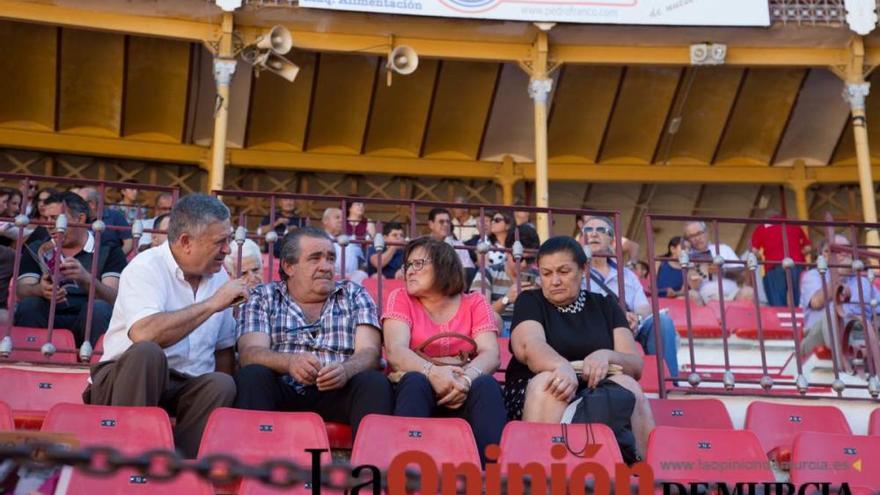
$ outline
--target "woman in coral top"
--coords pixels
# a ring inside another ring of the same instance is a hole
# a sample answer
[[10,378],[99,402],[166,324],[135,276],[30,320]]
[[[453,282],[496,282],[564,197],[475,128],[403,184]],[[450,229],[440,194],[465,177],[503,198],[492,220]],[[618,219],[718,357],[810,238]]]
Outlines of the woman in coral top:
[[[451,245],[425,237],[413,240],[406,247],[404,255],[406,288],[393,291],[389,295],[382,320],[387,359],[394,370],[404,373],[396,387],[395,415],[413,417],[459,417],[467,420],[473,431],[481,457],[485,457],[485,446],[499,443],[506,417],[501,388],[492,375],[499,367],[498,329],[492,309],[480,293],[465,294],[464,271],[458,256]],[[467,338],[442,337],[423,345],[434,335],[457,332]]]

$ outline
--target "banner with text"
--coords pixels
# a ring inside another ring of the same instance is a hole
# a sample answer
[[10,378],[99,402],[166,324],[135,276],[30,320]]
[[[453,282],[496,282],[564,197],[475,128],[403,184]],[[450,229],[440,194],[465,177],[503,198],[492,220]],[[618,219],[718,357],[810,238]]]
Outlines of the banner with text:
[[500,20],[609,24],[700,26],[766,26],[770,25],[769,12],[769,2],[765,0],[299,0],[299,5],[303,7],[376,13]]

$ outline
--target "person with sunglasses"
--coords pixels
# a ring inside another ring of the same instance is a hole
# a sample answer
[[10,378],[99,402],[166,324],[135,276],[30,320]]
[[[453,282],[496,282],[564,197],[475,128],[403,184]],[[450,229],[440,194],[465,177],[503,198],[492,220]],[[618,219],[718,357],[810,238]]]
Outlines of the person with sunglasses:
[[301,227],[287,233],[281,241],[280,267],[282,280],[258,286],[252,291],[239,316],[237,345],[241,367],[235,375],[238,392],[234,407],[255,410],[316,412],[326,420],[349,424],[356,435],[361,420],[368,414],[392,414],[392,390],[387,378],[378,370],[382,336],[379,329],[376,305],[363,287],[348,280],[334,281],[337,252],[332,241],[324,231],[311,227]]
[[387,360],[397,376],[402,374],[395,388],[395,415],[410,417],[461,417],[471,425],[481,458],[487,445],[499,443],[506,416],[500,385],[492,376],[500,364],[496,319],[486,300],[478,293],[463,293],[466,287],[462,266],[453,248],[443,241],[422,237],[409,242],[404,253],[406,287],[390,292],[382,319]]
[[504,251],[494,249],[503,249],[506,245],[507,238],[512,237],[510,234],[513,221],[509,215],[499,211],[495,211],[491,216],[490,232],[488,236],[488,240],[492,247],[487,256],[489,264],[493,265],[503,263],[505,259],[505,255]]
[[[711,242],[705,222],[699,221],[686,222],[684,229],[684,236],[690,244],[690,261],[695,265],[689,270],[687,283],[691,300],[700,305],[705,305],[708,301],[724,299],[725,301],[738,300],[753,300],[755,291],[750,287],[744,286],[740,287],[737,280],[745,268],[744,264],[726,264],[719,266],[713,263],[714,256],[719,255],[726,260],[738,260],[739,258],[731,247],[723,243],[716,244]],[[722,287],[720,294],[717,279],[720,275]]]
[[[536,287],[537,271],[535,264],[534,252],[540,247],[540,240],[535,229],[526,225],[516,227],[506,239],[505,246],[508,250],[512,249],[517,235],[526,252],[521,259],[519,269],[511,251],[506,253],[503,262],[486,266],[485,271],[478,270],[470,288],[471,292],[483,294],[491,304],[492,308],[500,317],[503,325],[501,336],[506,338],[510,333],[510,325],[512,320],[514,304],[520,294],[525,291]],[[520,285],[515,284],[518,276],[520,280]]]
[[[608,217],[587,217],[582,231],[585,247],[591,254],[590,269],[585,283],[591,292],[603,295],[611,295],[616,299],[620,299],[617,264],[616,258],[608,257],[615,253],[615,242],[613,224]],[[642,347],[646,354],[653,355],[657,354],[656,341],[654,337],[653,311],[637,274],[628,267],[623,267],[624,287],[623,301],[626,307],[626,316],[636,340]],[[664,359],[672,377],[678,376],[678,336],[672,319],[661,312],[659,320],[660,335],[663,343]]]

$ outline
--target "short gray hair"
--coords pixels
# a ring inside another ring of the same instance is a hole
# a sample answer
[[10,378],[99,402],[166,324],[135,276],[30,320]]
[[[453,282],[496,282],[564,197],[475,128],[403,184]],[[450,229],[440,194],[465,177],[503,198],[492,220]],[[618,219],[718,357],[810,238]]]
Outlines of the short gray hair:
[[[241,247],[242,253],[242,260],[254,257],[262,268],[262,254],[257,243],[250,239],[245,239],[245,240]],[[224,264],[228,271],[231,273],[235,272],[236,263],[238,259],[238,244],[235,240],[230,243],[230,254],[225,257]]]
[[707,225],[704,221],[692,220],[694,221],[689,221],[684,224],[683,231],[685,238],[687,238],[687,227],[691,225],[696,225],[700,228],[699,229],[706,233],[707,229]]
[[[334,240],[323,230],[310,226],[306,226],[290,231],[281,239],[280,256],[280,260],[293,264],[297,263],[301,255],[301,247],[300,239],[303,237],[309,237],[328,240],[334,243]],[[282,280],[286,280],[287,276],[283,269],[279,268],[279,272]]]
[[229,209],[217,198],[213,196],[199,193],[193,193],[185,196],[178,201],[171,210],[167,236],[170,243],[176,242],[184,232],[196,237],[206,227],[215,222],[228,220],[230,216]]
[[605,223],[608,229],[608,235],[613,238],[615,233],[614,224],[610,217],[604,216],[599,216],[585,215],[583,223],[585,227],[586,223],[592,220],[596,220]]

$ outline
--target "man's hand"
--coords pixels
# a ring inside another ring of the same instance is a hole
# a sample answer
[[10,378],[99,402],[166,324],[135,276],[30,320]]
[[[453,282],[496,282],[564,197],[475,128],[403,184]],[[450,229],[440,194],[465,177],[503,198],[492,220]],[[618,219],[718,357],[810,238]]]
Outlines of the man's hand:
[[690,272],[688,279],[688,285],[690,289],[695,290],[699,290],[703,280],[701,275],[698,273]]
[[601,349],[592,353],[584,359],[582,376],[584,380],[590,388],[595,388],[602,379],[607,375],[609,367],[609,350]]
[[545,390],[549,392],[557,399],[564,402],[569,402],[572,398],[577,389],[578,383],[577,375],[569,362],[566,362],[555,369],[551,374],[550,378],[547,383]]
[[321,368],[320,363],[316,356],[310,353],[296,353],[289,356],[288,363],[288,370],[290,375],[298,382],[305,385],[315,385]]
[[66,257],[59,267],[60,273],[64,279],[68,279],[72,280],[78,284],[87,288],[92,281],[90,272],[86,271],[80,262],[76,258],[70,257]]
[[637,314],[632,312],[626,312],[626,318],[630,329],[635,333],[639,330],[639,318]]
[[321,368],[317,375],[316,385],[317,385],[319,391],[325,391],[338,389],[343,387],[347,382],[349,378],[347,373],[342,363],[332,363]]
[[[53,282],[48,274],[44,274],[40,281],[40,287],[43,298],[52,301]],[[58,287],[55,292],[56,303],[61,304],[65,303],[67,294],[65,289],[61,287]]]
[[209,299],[214,308],[214,312],[218,312],[226,309],[242,298],[246,300],[248,296],[247,284],[244,278],[229,280],[212,295]]

